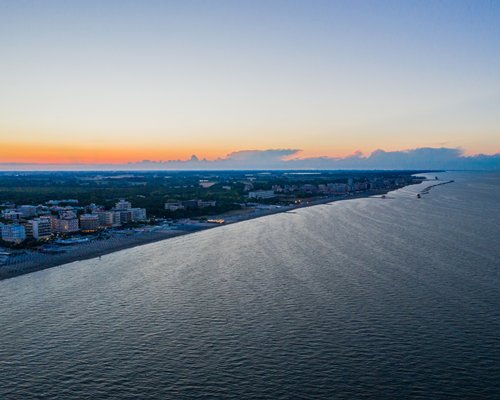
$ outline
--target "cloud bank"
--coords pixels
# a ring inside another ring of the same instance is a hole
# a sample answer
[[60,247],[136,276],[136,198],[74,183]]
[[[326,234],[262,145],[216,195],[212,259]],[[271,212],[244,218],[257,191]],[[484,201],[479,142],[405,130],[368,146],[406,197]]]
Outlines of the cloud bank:
[[397,169],[424,170],[429,169],[452,170],[500,170],[500,154],[465,156],[461,149],[440,147],[442,148],[421,148],[398,151],[391,151],[377,150],[368,155],[364,155],[359,152],[347,157],[320,157],[300,158],[300,149],[247,150],[232,152],[225,157],[214,160],[200,159],[195,155],[186,160],[149,161],[133,162],[125,164],[73,164],[69,165],[53,164],[44,164],[0,163],[0,170],[217,170],[246,169],[250,170],[281,169],[371,169],[390,170]]

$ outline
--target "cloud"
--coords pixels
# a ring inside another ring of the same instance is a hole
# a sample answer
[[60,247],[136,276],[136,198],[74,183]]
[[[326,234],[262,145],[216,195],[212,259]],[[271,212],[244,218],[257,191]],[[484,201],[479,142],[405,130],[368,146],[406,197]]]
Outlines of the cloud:
[[298,149],[270,149],[268,150],[246,150],[233,152],[227,155],[227,159],[238,162],[247,162],[249,161],[257,163],[266,162],[280,162],[285,160],[285,158],[294,155],[301,151]]
[[125,169],[134,170],[220,170],[243,169],[363,169],[398,169],[421,170],[435,169],[448,170],[495,170],[500,171],[500,153],[492,155],[486,155],[464,156],[462,149],[442,147],[438,148],[419,148],[407,150],[393,151],[377,150],[366,156],[359,151],[347,157],[325,157],[299,158],[300,149],[284,149],[248,150],[232,152],[225,157],[214,160],[201,159],[194,155],[186,160],[148,161],[134,162],[122,165],[110,164],[101,164],[97,165],[81,164],[64,165],[52,164],[36,164],[0,163],[0,170],[121,170]]
[[500,153],[493,155],[464,156],[462,150],[455,148],[442,148],[420,148],[408,150],[396,151],[392,151],[376,150],[368,156],[364,156],[358,152],[351,156],[343,158],[314,158],[294,160],[295,167],[306,168],[343,169],[444,169],[448,170],[455,169],[464,170],[468,169],[477,170],[500,170]]

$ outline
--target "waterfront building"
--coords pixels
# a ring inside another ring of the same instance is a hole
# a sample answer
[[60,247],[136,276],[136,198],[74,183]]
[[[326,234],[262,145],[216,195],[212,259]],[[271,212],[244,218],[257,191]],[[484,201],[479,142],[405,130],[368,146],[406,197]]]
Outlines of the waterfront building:
[[52,226],[50,218],[46,218],[40,217],[42,218],[36,218],[28,221],[25,226],[26,232],[26,237],[31,237],[38,240],[47,238],[51,236],[52,232]]
[[26,231],[24,226],[16,223],[14,224],[4,224],[2,227],[1,237],[3,241],[14,243],[19,243],[23,242],[26,238]]
[[303,184],[301,188],[304,192],[309,193],[313,193],[317,191],[317,189],[315,185],[309,184]]
[[275,196],[275,194],[273,190],[259,190],[257,191],[252,191],[248,193],[248,197],[250,198],[259,199],[265,199],[274,198]]
[[110,211],[98,211],[96,213],[98,217],[99,221],[99,225],[102,227],[109,227],[113,226],[113,220],[114,212]]
[[94,231],[98,230],[100,226],[99,217],[97,214],[82,214],[80,217],[80,229],[84,231]]
[[78,232],[79,228],[78,218],[77,218],[75,213],[71,211],[64,211],[59,219],[53,219],[54,228],[54,232],[61,233],[67,233]]
[[119,211],[113,211],[113,225],[114,227],[121,226],[121,212]]
[[327,186],[329,192],[335,194],[344,194],[348,192],[348,185],[344,183],[328,183]]
[[121,225],[129,223],[133,221],[133,214],[131,210],[120,210],[116,212],[119,214],[119,220]]

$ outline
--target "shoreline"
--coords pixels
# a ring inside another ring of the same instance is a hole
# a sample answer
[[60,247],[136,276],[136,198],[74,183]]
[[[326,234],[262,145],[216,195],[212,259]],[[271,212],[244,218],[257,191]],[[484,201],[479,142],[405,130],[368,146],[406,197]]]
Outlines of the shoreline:
[[[8,265],[0,265],[0,281],[35,272],[80,261],[96,258],[116,252],[140,246],[219,227],[268,216],[308,207],[341,201],[380,196],[403,187],[398,188],[371,190],[367,192],[357,193],[349,196],[320,198],[296,205],[288,206],[283,206],[267,209],[256,209],[247,214],[237,214],[228,218],[227,222],[219,225],[215,224],[211,226],[202,226],[196,229],[186,230],[171,230],[159,232],[145,232],[141,234],[100,240],[78,245],[74,248],[68,247],[69,251],[59,254],[33,254],[28,260]],[[211,217],[214,218],[224,218],[224,215]]]

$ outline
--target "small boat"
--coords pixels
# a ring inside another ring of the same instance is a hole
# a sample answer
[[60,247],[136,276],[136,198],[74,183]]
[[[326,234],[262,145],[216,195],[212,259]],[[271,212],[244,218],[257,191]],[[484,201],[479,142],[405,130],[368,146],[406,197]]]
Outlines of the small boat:
[[421,194],[417,194],[417,198],[421,199],[419,198],[421,198]]

